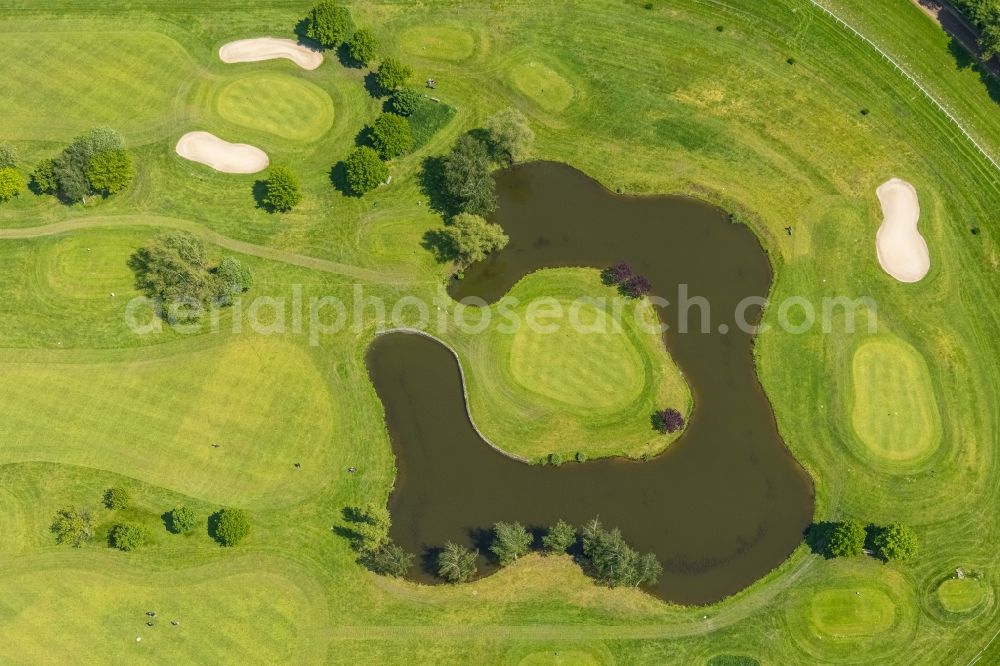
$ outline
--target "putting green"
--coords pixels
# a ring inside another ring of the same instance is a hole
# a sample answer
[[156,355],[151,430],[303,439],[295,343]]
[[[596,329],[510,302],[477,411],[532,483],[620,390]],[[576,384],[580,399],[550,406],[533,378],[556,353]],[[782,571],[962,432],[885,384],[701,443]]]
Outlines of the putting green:
[[937,591],[938,598],[944,608],[951,613],[965,613],[975,609],[983,603],[987,595],[987,589],[982,580],[965,578],[963,579],[950,579],[943,582],[939,587]]
[[[560,312],[558,316],[545,318],[540,326],[521,326],[514,335],[509,352],[510,374],[522,387],[561,402],[587,409],[620,409],[635,399],[644,387],[645,377],[643,358],[627,331],[615,321],[609,312],[591,303],[564,298],[552,301],[552,312]],[[554,372],[552,359],[561,359],[557,367],[563,371]]]
[[929,372],[923,357],[912,347],[896,337],[882,336],[862,343],[853,354],[852,372],[854,389],[852,415],[853,427],[859,438],[876,457],[889,462],[910,462],[929,455],[937,446],[941,437],[941,425]]
[[76,299],[107,299],[112,292],[119,296],[130,296],[134,289],[135,277],[127,263],[128,259],[135,250],[134,236],[118,234],[83,234],[62,237],[49,248],[38,252],[38,272],[42,282],[61,295]]
[[216,108],[219,115],[226,120],[240,126],[267,133],[289,140],[303,142],[317,139],[331,128],[334,116],[333,103],[328,94],[316,85],[292,75],[280,73],[259,73],[234,80],[222,88],[216,100]]
[[[585,451],[590,457],[616,455],[638,456],[660,451],[680,434],[667,437],[652,431],[649,418],[656,409],[671,406],[687,415],[691,405],[690,389],[666,350],[657,327],[657,316],[649,301],[622,299],[615,289],[602,285],[596,269],[563,268],[542,270],[525,277],[512,288],[505,298],[490,308],[491,323],[483,333],[450,334],[446,340],[457,351],[465,367],[471,411],[478,427],[492,442],[509,453],[534,460],[556,452],[569,459],[586,443]],[[482,314],[476,309],[468,310],[468,322],[477,322]]]
[[510,78],[516,89],[542,109],[549,112],[557,113],[566,109],[574,98],[574,89],[561,75],[545,65],[537,62],[529,62],[515,66],[510,73]]
[[886,631],[894,624],[896,612],[895,605],[890,597],[879,589],[861,587],[854,589],[830,589],[822,590],[814,594],[810,606],[810,620],[816,630],[831,637],[850,638],[876,635]]
[[452,26],[414,26],[402,32],[399,37],[397,43],[400,49],[409,54],[415,56],[454,62],[464,60],[472,55],[475,49],[475,40],[473,34],[463,28]]
[[[0,462],[33,460],[65,463],[107,470],[220,503],[248,505],[264,501],[281,503],[306,494],[324,481],[324,465],[334,420],[325,383],[306,353],[289,342],[273,337],[233,342],[217,348],[149,360],[139,355],[135,360],[95,364],[75,362],[54,351],[49,362],[0,363],[0,392],[8,397],[0,405],[0,421],[5,424],[6,440]],[[303,469],[295,470],[292,463],[301,461]]]

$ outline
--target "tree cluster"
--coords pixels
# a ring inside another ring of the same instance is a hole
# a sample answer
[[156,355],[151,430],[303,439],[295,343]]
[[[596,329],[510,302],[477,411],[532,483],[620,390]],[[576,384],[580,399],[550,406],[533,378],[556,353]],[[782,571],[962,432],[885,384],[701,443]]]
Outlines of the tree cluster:
[[816,523],[811,526],[807,538],[815,550],[829,557],[856,557],[868,552],[885,561],[909,559],[917,553],[918,541],[913,529],[906,525],[898,523],[881,526],[872,524],[866,525],[855,519],[847,519],[836,523]]
[[404,576],[412,567],[415,559],[413,555],[392,541],[389,535],[391,523],[389,512],[384,506],[370,504],[363,507],[349,507],[343,511],[348,524],[342,529],[350,540],[352,547],[359,554],[358,562],[376,574],[398,577]]
[[603,282],[610,286],[616,286],[621,294],[630,298],[640,298],[652,292],[652,286],[649,280],[641,274],[635,273],[629,264],[621,262],[603,270],[601,274]]
[[994,0],[955,0],[954,4],[979,31],[979,44],[981,51],[981,56],[984,61],[1000,54],[1000,5]]
[[592,567],[596,578],[610,587],[651,585],[656,583],[663,570],[654,553],[640,554],[625,542],[617,527],[607,531],[596,517],[584,526],[582,533],[582,548]]
[[54,160],[41,160],[32,175],[32,184],[38,193],[55,193],[68,203],[85,201],[87,196],[98,194],[106,196],[122,191],[131,183],[134,177],[134,166],[131,156],[125,149],[124,138],[116,131],[106,127],[97,127],[77,137]]

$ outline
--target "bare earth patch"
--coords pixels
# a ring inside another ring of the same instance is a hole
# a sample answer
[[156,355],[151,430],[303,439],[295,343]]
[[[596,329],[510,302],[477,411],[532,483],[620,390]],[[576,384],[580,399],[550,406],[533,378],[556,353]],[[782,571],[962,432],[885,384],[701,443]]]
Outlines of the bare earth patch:
[[227,43],[220,48],[219,57],[225,63],[253,62],[278,58],[287,58],[305,70],[313,70],[319,67],[323,61],[323,54],[300,44],[293,40],[268,37],[239,40]]
[[921,280],[929,271],[930,263],[929,251],[925,240],[917,229],[920,212],[916,189],[909,183],[897,178],[893,178],[879,186],[876,191],[883,213],[884,218],[876,236],[876,246],[879,263],[886,272],[900,282],[911,283]]
[[230,143],[223,140],[210,133],[202,131],[188,132],[180,138],[175,149],[176,153],[183,158],[204,164],[218,171],[229,173],[252,174],[263,170],[269,165],[269,158],[265,152],[253,145]]

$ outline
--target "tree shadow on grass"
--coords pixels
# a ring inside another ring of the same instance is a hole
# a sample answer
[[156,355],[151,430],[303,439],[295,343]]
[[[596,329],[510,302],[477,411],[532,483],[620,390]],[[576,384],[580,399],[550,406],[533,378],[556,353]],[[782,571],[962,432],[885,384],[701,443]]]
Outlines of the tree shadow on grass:
[[430,208],[437,213],[449,218],[458,212],[452,201],[448,198],[444,184],[444,158],[440,156],[428,156],[423,160],[419,177],[421,192],[428,200]]
[[349,47],[346,42],[340,45],[336,50],[337,58],[342,66],[348,69],[363,69],[366,65],[351,55]]
[[444,231],[439,229],[431,229],[424,233],[421,242],[422,248],[431,252],[437,262],[443,264],[453,262],[457,260],[457,252],[452,241],[450,236]]
[[298,22],[293,30],[297,43],[310,49],[319,52],[324,52],[324,47],[317,41],[308,36],[307,32],[309,25],[309,20],[306,18],[301,18]]
[[207,533],[212,539],[221,545],[221,541],[218,532],[218,526],[222,511],[221,509],[208,516],[207,523]]
[[370,72],[364,76],[364,87],[370,96],[376,99],[388,96],[390,91],[386,91],[378,82],[377,77],[375,72]]
[[346,171],[346,164],[343,160],[332,166],[328,175],[331,183],[335,189],[345,196],[356,197],[360,196],[353,192],[348,183]]
[[270,205],[266,202],[268,190],[267,185],[267,180],[259,179],[254,182],[252,188],[252,192],[257,208],[265,211],[269,213],[275,213],[276,211],[273,206]]

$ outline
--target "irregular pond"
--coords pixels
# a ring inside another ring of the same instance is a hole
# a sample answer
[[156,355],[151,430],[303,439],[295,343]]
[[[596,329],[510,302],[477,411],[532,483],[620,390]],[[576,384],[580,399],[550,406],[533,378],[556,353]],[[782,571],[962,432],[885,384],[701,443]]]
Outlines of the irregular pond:
[[[449,540],[483,549],[486,531],[498,520],[516,520],[533,527],[544,527],[562,518],[579,525],[598,514],[605,525],[620,527],[625,538],[642,552],[655,551],[666,569],[653,592],[666,600],[691,604],[709,604],[742,589],[780,564],[800,542],[814,510],[812,480],[792,457],[779,436],[771,408],[757,380],[752,353],[752,336],[734,327],[737,304],[746,296],[767,296],[772,276],[768,259],[751,231],[711,206],[683,197],[619,197],[575,169],[556,163],[533,163],[497,174],[500,207],[496,217],[512,238],[506,250],[467,271],[466,278],[453,287],[453,297],[479,296],[493,302],[525,274],[542,267],[608,265],[625,260],[650,279],[655,293],[675,302],[679,283],[689,284],[689,294],[705,297],[711,306],[711,333],[701,333],[697,307],[688,333],[677,332],[679,307],[659,308],[660,317],[671,326],[664,340],[691,386],[696,404],[685,434],[663,454],[645,463],[614,459],[557,467],[526,465],[496,452],[477,435],[467,416],[458,364],[451,351],[428,337],[398,332],[379,336],[367,354],[369,373],[384,406],[399,469],[389,505],[393,518],[392,539],[424,557],[426,566],[413,577],[430,582],[433,550]],[[480,557],[480,572],[487,571],[485,557]],[[723,322],[731,329],[724,334],[717,331]]]

